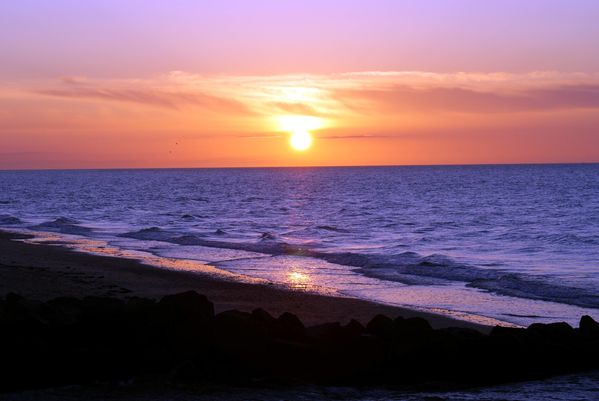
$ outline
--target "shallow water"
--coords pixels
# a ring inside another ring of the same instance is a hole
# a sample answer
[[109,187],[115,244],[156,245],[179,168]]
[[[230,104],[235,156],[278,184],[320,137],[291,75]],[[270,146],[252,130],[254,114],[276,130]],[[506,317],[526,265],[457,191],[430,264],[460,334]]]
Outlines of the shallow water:
[[386,390],[377,390],[311,386],[292,389],[265,389],[214,387],[182,388],[163,387],[153,384],[122,383],[118,385],[103,385],[75,386],[27,392],[19,394],[5,395],[5,399],[0,393],[0,399],[15,401],[69,401],[80,400],[93,401],[98,400],[109,401],[162,401],[166,400],[193,401],[219,400],[246,401],[254,400],[259,401],[292,400],[315,401],[335,400],[352,401],[531,401],[595,401],[599,392],[599,372],[587,374],[556,377],[545,380],[519,383],[484,388],[444,392],[413,392]]
[[575,324],[582,313],[599,319],[599,165],[523,165],[519,166],[468,166],[260,169],[118,170],[92,171],[0,171],[0,227],[32,230],[104,241],[112,248],[158,257],[207,263],[246,278],[256,278],[283,284],[297,290],[333,292],[441,313],[484,323],[503,322],[524,325],[536,322],[563,320]]

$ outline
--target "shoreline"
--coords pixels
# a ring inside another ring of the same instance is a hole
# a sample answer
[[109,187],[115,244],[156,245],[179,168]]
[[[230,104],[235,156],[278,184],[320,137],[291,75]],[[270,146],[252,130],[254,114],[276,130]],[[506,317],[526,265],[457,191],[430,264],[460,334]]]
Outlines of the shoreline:
[[183,388],[205,385],[264,388],[277,384],[290,389],[295,385],[339,386],[357,388],[391,388],[418,391],[455,390],[542,379],[561,374],[588,372],[599,369],[599,323],[587,315],[581,317],[577,328],[563,322],[545,324],[535,323],[526,328],[488,327],[431,314],[354,299],[291,291],[266,285],[220,280],[207,273],[199,274],[155,268],[133,259],[88,254],[61,246],[13,241],[32,237],[0,231],[0,353],[5,359],[0,369],[0,375],[6,379],[0,386],[0,393],[16,394],[20,391],[74,385],[133,383],[158,383]]
[[216,313],[233,309],[249,312],[260,307],[277,316],[286,312],[295,314],[309,326],[334,321],[346,323],[353,319],[365,324],[378,314],[393,317],[420,317],[426,319],[434,328],[458,327],[475,329],[487,334],[492,327],[436,314],[347,297],[323,295],[272,286],[221,279],[210,274],[168,270],[145,264],[137,260],[110,256],[95,255],[76,251],[59,245],[33,244],[14,240],[31,238],[31,236],[0,230],[0,297],[12,292],[33,299],[44,301],[59,297],[105,296],[123,298],[140,297],[157,299],[169,294],[193,290],[206,296],[214,303]]

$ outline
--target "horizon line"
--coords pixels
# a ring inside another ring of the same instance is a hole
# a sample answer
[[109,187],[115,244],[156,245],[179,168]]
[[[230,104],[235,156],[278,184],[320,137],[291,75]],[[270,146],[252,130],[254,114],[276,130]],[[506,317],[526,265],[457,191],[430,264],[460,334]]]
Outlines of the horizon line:
[[308,166],[302,165],[280,166],[224,166],[202,167],[102,167],[96,168],[92,167],[86,168],[22,168],[8,169],[0,168],[0,172],[15,172],[38,171],[112,171],[135,170],[199,170],[232,169],[297,169],[320,168],[355,168],[359,167],[368,168],[403,167],[436,167],[499,166],[532,166],[555,165],[588,165],[599,164],[599,161],[585,161],[581,162],[517,162],[495,163],[450,163],[428,164],[408,164],[354,165],[312,165]]

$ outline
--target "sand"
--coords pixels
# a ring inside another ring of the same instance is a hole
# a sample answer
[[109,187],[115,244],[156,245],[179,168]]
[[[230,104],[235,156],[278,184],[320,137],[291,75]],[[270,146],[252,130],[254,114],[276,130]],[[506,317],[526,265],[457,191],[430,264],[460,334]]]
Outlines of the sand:
[[310,325],[336,321],[346,323],[353,318],[365,324],[376,314],[384,314],[391,317],[422,317],[428,320],[434,328],[453,327],[470,327],[487,333],[490,327],[462,321],[439,315],[351,298],[326,296],[306,292],[283,289],[268,285],[243,283],[219,278],[206,274],[167,270],[145,265],[135,260],[87,254],[56,245],[27,243],[15,240],[26,236],[0,230],[0,297],[12,291],[31,299],[46,300],[62,296],[107,296],[123,298],[135,296],[154,298],[183,291],[194,290],[207,296],[215,305],[216,312],[232,309],[247,311],[260,307],[277,316],[284,312],[296,314],[305,324]]

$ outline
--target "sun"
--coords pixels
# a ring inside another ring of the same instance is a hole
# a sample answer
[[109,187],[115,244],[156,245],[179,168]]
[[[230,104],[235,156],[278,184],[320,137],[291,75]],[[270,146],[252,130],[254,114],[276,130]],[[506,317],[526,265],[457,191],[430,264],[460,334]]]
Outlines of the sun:
[[310,148],[313,142],[313,138],[310,131],[322,128],[325,124],[322,118],[312,116],[296,115],[287,115],[283,116],[278,116],[277,121],[280,129],[290,133],[289,143],[292,148],[297,151],[304,151]]
[[298,151],[303,151],[309,148],[312,144],[313,140],[311,134],[307,131],[296,131],[291,133],[290,140],[290,144],[292,148]]

